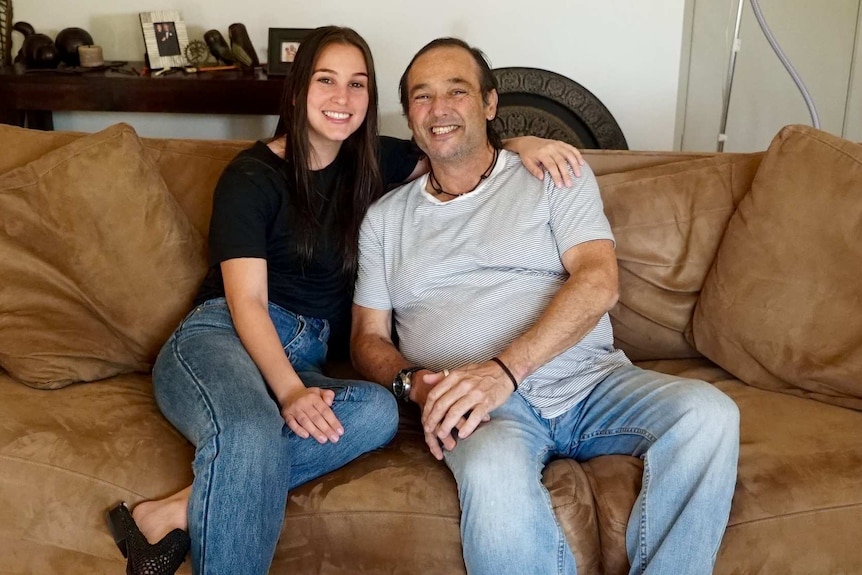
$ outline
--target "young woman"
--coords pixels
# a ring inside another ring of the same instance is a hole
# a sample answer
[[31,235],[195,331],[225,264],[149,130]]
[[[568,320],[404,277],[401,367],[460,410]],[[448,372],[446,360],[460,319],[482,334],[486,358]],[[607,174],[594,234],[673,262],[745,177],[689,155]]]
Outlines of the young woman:
[[[321,373],[331,335],[346,341],[353,279],[356,270],[358,229],[368,207],[389,186],[413,177],[424,170],[418,149],[410,143],[377,135],[377,85],[368,44],[355,32],[347,28],[327,27],[314,30],[301,44],[286,83],[282,120],[288,134],[240,153],[225,170],[215,190],[209,240],[211,268],[192,310],[165,344],[152,370],[157,404],[168,420],[196,446],[193,485],[165,499],[140,503],[131,514],[124,503],[109,511],[109,525],[128,562],[128,574],[174,574],[190,548],[194,573],[266,574],[280,534],[288,490],[340,467],[364,453],[385,445],[395,434],[398,417],[396,402],[388,390],[374,383],[331,379]],[[534,163],[577,165],[581,158],[573,148],[536,139],[520,139],[510,144]]]

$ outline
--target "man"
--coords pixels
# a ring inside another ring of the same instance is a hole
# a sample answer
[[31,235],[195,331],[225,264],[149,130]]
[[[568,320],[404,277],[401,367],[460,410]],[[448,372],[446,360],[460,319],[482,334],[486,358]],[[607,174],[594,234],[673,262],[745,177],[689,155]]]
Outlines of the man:
[[[462,510],[461,531],[466,569],[473,575],[576,573],[575,562],[541,481],[541,470],[551,458],[568,457],[583,461],[603,454],[626,454],[644,458],[643,486],[628,523],[627,544],[632,573],[703,574],[711,572],[730,509],[738,454],[738,412],[733,402],[709,384],[641,370],[614,348],[608,312],[617,300],[617,272],[613,238],[592,173],[586,165],[572,187],[557,188],[549,176],[539,183],[512,154],[502,150],[491,126],[498,100],[495,79],[482,53],[455,39],[438,39],[417,53],[401,80],[401,100],[415,139],[430,160],[431,173],[382,198],[369,212],[362,227],[360,268],[354,301],[353,360],[363,375],[391,387],[398,398],[419,403],[428,449],[449,466],[457,481]],[[393,312],[401,347],[393,345],[390,323]]]

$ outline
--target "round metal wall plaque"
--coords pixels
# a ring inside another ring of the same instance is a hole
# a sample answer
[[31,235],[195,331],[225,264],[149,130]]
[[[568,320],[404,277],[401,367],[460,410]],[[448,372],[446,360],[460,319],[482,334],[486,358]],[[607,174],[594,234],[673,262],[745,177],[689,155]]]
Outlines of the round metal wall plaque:
[[611,113],[594,94],[573,80],[552,72],[540,69],[514,67],[493,69],[499,85],[499,102],[495,126],[502,138],[526,135],[532,135],[564,141],[582,149],[629,149],[621,129]]

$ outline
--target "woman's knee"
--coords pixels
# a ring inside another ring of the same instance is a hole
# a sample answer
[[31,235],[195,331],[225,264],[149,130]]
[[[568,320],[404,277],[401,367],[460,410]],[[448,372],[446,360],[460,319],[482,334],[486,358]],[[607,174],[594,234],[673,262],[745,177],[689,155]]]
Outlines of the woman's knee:
[[381,447],[389,443],[396,434],[399,420],[399,414],[397,401],[387,389],[377,384],[366,382],[348,382],[345,391],[349,396],[351,406],[344,406],[345,416],[351,419],[354,426],[361,426],[364,431],[370,438],[374,448]]

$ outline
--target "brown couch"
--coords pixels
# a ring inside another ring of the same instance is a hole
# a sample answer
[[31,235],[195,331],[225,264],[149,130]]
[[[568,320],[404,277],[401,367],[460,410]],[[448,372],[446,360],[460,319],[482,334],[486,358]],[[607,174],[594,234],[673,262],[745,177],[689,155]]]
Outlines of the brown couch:
[[[862,566],[862,147],[798,125],[782,130],[766,153],[726,155],[604,151],[585,154],[599,177],[607,214],[616,231],[622,298],[612,314],[618,345],[644,367],[709,380],[738,402],[742,417],[739,474],[730,520],[714,572],[721,574],[860,574]],[[0,367],[0,510],[0,573],[122,573],[124,562],[105,528],[104,512],[113,504],[163,496],[190,483],[193,449],[161,416],[153,401],[148,371],[158,347],[184,314],[204,270],[204,246],[212,189],[222,168],[247,142],[138,139],[131,127],[119,125],[94,135],[36,132],[2,125],[0,134]],[[292,492],[272,573],[373,573],[462,574],[456,487],[447,469],[428,454],[415,423],[416,413],[408,409],[393,444]],[[581,463],[561,459],[548,465],[544,479],[583,574],[627,572],[623,530],[640,484],[641,461],[627,456],[608,456]]]

